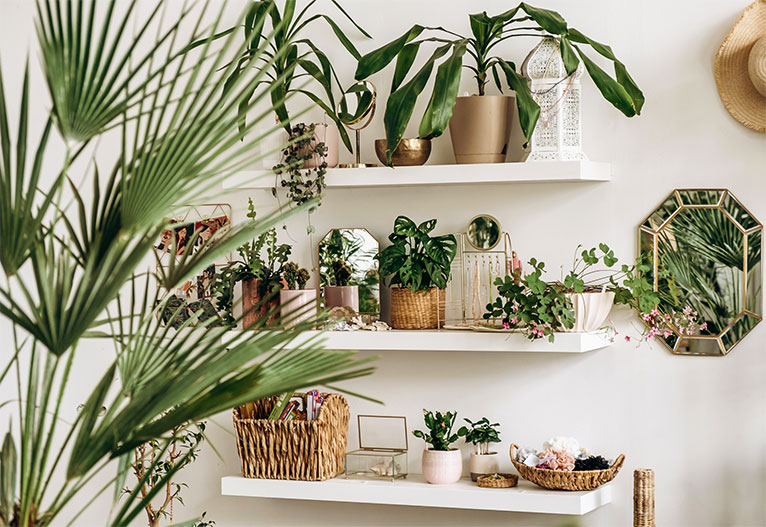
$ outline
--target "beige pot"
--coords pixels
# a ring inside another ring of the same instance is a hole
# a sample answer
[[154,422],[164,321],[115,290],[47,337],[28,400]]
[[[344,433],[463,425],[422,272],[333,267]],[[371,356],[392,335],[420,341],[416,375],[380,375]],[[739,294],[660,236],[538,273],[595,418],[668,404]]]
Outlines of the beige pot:
[[508,152],[515,108],[515,96],[458,96],[449,125],[455,158],[458,164],[479,163],[505,163]]
[[317,312],[317,292],[315,289],[295,290],[281,289],[280,294],[281,316],[289,318],[284,327],[292,327],[304,321],[313,319]]
[[572,302],[575,314],[575,324],[573,328],[565,331],[572,332],[590,332],[599,330],[603,325],[609,315],[614,303],[615,293],[610,291],[606,292],[595,291],[575,294],[567,294]]
[[315,138],[311,143],[324,142],[328,149],[327,154],[323,159],[320,155],[315,155],[310,159],[304,162],[304,168],[315,168],[321,165],[322,161],[326,161],[328,168],[333,168],[338,166],[339,158],[339,132],[337,126],[333,123],[326,124],[320,123],[315,123]]
[[427,449],[423,452],[422,463],[423,474],[427,482],[433,484],[453,484],[460,480],[462,473],[462,455],[460,450],[454,449],[447,451],[439,451]]
[[492,452],[485,454],[479,454],[472,452],[470,456],[469,468],[472,481],[477,481],[478,477],[485,475],[497,474],[499,470],[499,456],[497,452]]
[[349,307],[358,313],[359,309],[359,296],[357,284],[352,286],[324,286],[324,294],[325,304],[327,308],[338,307]]

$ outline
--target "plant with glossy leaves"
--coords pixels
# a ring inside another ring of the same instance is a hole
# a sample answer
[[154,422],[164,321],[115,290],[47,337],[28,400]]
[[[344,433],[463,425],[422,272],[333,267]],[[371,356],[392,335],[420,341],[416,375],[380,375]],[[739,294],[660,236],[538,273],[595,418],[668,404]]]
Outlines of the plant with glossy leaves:
[[432,450],[439,451],[447,451],[451,450],[451,445],[464,435],[462,429],[457,432],[453,433],[454,422],[457,416],[457,412],[434,412],[424,409],[424,422],[428,431],[414,430],[413,435],[423,440],[432,446]]
[[[17,392],[11,425],[3,429],[0,450],[0,527],[77,525],[84,510],[111,488],[115,505],[103,524],[127,527],[177,472],[188,454],[167,470],[144,497],[140,492],[143,480],[118,504],[135,448],[157,440],[159,461],[187,426],[238,405],[283,392],[369,374],[373,370],[350,353],[326,353],[314,338],[290,349],[287,344],[313,325],[313,321],[273,330],[230,333],[195,315],[175,326],[183,305],[161,322],[171,292],[235,248],[286,219],[293,212],[273,214],[258,221],[220,230],[205,240],[197,230],[181,251],[174,240],[169,263],[150,273],[145,269],[159,235],[169,227],[182,203],[194,203],[220,185],[225,177],[254,161],[252,152],[240,141],[251,127],[272,114],[266,111],[244,129],[237,128],[239,109],[253,109],[268,93],[249,96],[265,75],[254,67],[221,90],[235,67],[224,65],[246,51],[231,38],[217,39],[222,10],[211,14],[207,3],[186,9],[165,29],[162,0],[146,19],[132,24],[136,2],[39,0],[37,25],[44,73],[53,106],[36,147],[29,145],[29,107],[46,103],[29,101],[29,75],[25,73],[15,135],[0,71],[0,259],[6,279],[0,287],[0,315],[11,327],[8,360],[0,369],[0,383],[12,382]],[[104,178],[95,163],[78,163],[87,147],[111,130],[121,148]],[[113,345],[116,358],[102,371],[92,371],[92,363],[83,361],[81,346],[93,337]],[[51,174],[46,167],[57,159],[46,147],[54,129],[66,142],[66,154],[59,159],[61,169]],[[83,391],[83,378],[94,378],[94,383],[77,414],[69,401]],[[247,64],[254,65],[275,42],[269,35]],[[102,489],[86,487],[96,477],[108,482]],[[134,37],[126,37],[127,26],[139,28]],[[276,47],[275,59],[287,52]]]
[[[311,9],[318,0],[312,0],[296,13],[297,0],[286,0],[281,13],[275,0],[253,1],[244,20],[244,33],[246,49],[228,80],[227,85],[234,82],[248,67],[252,67],[252,57],[258,54],[262,63],[255,66],[266,72],[264,83],[268,83],[274,112],[286,131],[291,132],[291,119],[284,101],[290,92],[300,94],[308,98],[337,124],[343,143],[351,151],[351,142],[336,109],[337,105],[333,90],[336,86],[343,93],[343,88],[327,54],[311,40],[302,36],[303,32],[315,22],[322,21],[329,25],[337,39],[354,60],[359,60],[362,56],[331,15],[320,13],[312,13]],[[336,0],[330,0],[337,10],[347,20],[365,37],[372,38],[362,27],[358,25]],[[317,82],[324,92],[324,98],[302,84],[296,88],[295,81],[306,77]],[[263,51],[263,41],[266,37],[264,31],[268,21],[274,31],[273,46]],[[244,102],[239,118],[244,125],[247,112]],[[276,50],[287,50],[277,57]]]
[[395,219],[393,231],[388,238],[393,244],[386,248],[376,257],[380,263],[380,274],[385,277],[389,277],[389,285],[397,285],[408,288],[413,291],[428,290],[434,287],[444,290],[450,275],[451,264],[457,254],[457,242],[453,234],[434,236],[430,235],[436,225],[436,219],[428,220],[418,225],[405,216],[400,216]]
[[[542,37],[549,34],[557,39],[567,73],[572,75],[581,62],[605,99],[628,117],[640,114],[644,101],[644,96],[623,65],[608,46],[591,39],[578,30],[570,27],[559,13],[521,3],[515,8],[491,17],[485,12],[469,15],[471,36],[466,37],[442,27],[429,27],[415,25],[400,37],[362,57],[355,73],[356,80],[365,79],[384,68],[396,59],[391,91],[386,107],[384,119],[387,143],[387,162],[391,165],[391,155],[399,144],[412,117],[417,100],[424,89],[437,63],[446,57],[437,68],[431,95],[417,132],[420,138],[431,138],[441,136],[448,126],[456,101],[463,68],[469,69],[474,75],[479,95],[484,95],[490,76],[501,93],[505,84],[516,92],[516,100],[521,126],[527,140],[531,139],[540,113],[540,108],[533,98],[526,80],[521,76],[515,63],[498,55],[494,48],[507,39],[524,36]],[[586,45],[614,64],[614,77],[609,75],[583,52]],[[432,42],[437,47],[414,74],[408,76],[422,45]],[[471,56],[472,64],[464,64],[465,54]],[[418,38],[427,31],[434,35],[426,38]]]
[[489,454],[489,445],[492,443],[500,443],[500,437],[498,429],[500,423],[491,423],[486,416],[474,422],[467,418],[463,419],[470,425],[470,428],[464,426],[459,429],[458,433],[465,437],[465,441],[474,445],[476,454],[483,455]]

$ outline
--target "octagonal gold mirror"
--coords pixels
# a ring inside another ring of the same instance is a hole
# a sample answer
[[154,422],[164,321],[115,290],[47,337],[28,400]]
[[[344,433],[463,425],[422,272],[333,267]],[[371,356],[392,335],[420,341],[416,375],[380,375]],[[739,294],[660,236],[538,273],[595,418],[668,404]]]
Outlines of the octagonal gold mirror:
[[663,341],[674,353],[706,356],[726,355],[762,318],[762,274],[761,241],[763,227],[729,191],[724,189],[695,190],[683,189],[672,192],[639,226],[639,253],[652,265],[648,276],[660,298],[658,308],[672,331],[666,331]]

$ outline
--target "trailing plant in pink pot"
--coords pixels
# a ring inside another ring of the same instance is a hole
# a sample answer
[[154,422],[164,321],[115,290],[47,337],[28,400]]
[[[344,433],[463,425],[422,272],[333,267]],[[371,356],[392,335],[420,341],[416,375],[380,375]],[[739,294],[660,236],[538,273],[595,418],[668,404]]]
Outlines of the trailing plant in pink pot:
[[424,409],[424,421],[428,431],[414,430],[413,435],[424,440],[431,447],[424,450],[422,460],[422,468],[423,474],[428,483],[444,485],[456,483],[462,477],[462,455],[459,449],[450,447],[461,435],[462,430],[453,433],[453,426],[458,412],[433,412]]

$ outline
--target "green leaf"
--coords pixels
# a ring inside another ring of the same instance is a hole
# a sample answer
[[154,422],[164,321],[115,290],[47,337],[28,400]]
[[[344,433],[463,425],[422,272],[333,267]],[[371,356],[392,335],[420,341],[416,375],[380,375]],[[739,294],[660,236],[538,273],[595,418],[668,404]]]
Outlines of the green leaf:
[[614,79],[607,74],[596,64],[591,60],[577,47],[575,47],[587,70],[597,87],[607,101],[611,103],[624,114],[629,117],[636,115],[636,109],[633,100],[624,87]]
[[5,435],[0,454],[0,518],[6,519],[13,517],[16,500],[17,478],[17,453],[15,445],[9,426],[8,431]]
[[540,113],[540,107],[533,99],[526,79],[517,73],[513,64],[499,59],[499,63],[506,75],[507,82],[516,93],[516,101],[519,114],[520,123],[526,139],[530,141],[535,129]]
[[566,37],[562,37],[559,41],[562,58],[568,75],[572,75],[577,69],[579,65],[579,61],[571,44]]
[[560,14],[554,11],[538,8],[536,8],[525,3],[521,3],[520,8],[524,10],[529,16],[545,30],[551,34],[562,35],[567,35],[567,23]]
[[410,43],[404,46],[398,54],[393,78],[391,88],[391,93],[395,92],[407,76],[417,55],[421,41]]
[[363,56],[359,61],[355,74],[355,80],[363,80],[387,66],[399,53],[405,45],[418,36],[425,29],[423,26],[415,25],[399,38]]
[[466,50],[467,41],[461,40],[454,45],[452,55],[439,66],[435,80],[432,95],[421,122],[418,134],[420,138],[431,138],[441,136],[449,124],[456,101],[462,72],[462,60]]

